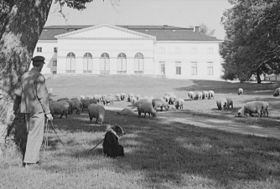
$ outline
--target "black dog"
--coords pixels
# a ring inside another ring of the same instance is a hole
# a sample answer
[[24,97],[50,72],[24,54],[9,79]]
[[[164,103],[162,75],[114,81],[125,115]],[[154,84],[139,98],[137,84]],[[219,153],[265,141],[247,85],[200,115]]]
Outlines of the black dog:
[[105,137],[103,141],[103,150],[104,154],[110,157],[114,158],[118,156],[124,156],[124,149],[122,145],[120,145],[118,141],[119,137],[125,134],[124,130],[119,126],[118,125],[114,125],[106,132]]

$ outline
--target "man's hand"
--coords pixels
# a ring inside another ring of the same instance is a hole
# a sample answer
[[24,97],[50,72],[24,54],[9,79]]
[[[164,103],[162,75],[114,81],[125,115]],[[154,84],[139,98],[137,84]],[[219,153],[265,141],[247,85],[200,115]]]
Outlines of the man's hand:
[[52,121],[53,119],[53,118],[51,114],[47,114],[46,116],[48,120]]

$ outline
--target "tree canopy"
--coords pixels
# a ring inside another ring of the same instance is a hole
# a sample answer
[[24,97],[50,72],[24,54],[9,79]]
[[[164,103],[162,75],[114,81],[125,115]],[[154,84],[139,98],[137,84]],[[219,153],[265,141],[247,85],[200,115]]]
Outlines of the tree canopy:
[[222,22],[226,31],[226,36],[224,41],[221,45],[220,53],[225,61],[223,65],[225,71],[224,76],[225,79],[233,79],[237,78],[241,81],[248,80],[252,75],[256,75],[259,83],[260,81],[260,75],[263,74],[280,73],[280,68],[279,64],[280,58],[280,1],[276,0],[261,0],[257,1],[247,0],[228,0],[234,6],[225,12],[222,18]]

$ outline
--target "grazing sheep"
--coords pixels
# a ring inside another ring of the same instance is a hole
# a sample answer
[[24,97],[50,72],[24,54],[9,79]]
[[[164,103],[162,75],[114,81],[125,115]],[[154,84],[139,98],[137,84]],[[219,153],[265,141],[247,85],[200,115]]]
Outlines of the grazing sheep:
[[274,97],[276,97],[280,95],[280,87],[276,89],[275,90],[273,94]]
[[101,98],[101,102],[105,105],[108,105],[113,103],[114,99],[114,97],[109,95],[108,96],[104,96]]
[[202,91],[202,99],[209,99],[209,98],[208,95],[209,97],[209,92],[207,91]]
[[95,121],[96,125],[99,121],[102,124],[105,118],[105,109],[103,105],[96,104],[92,103],[94,104],[90,104],[88,107],[88,112],[90,120],[91,122],[94,117],[96,119],[96,123]]
[[213,90],[209,90],[211,91],[208,91],[208,96],[209,94],[208,99],[214,99],[215,92]]
[[72,107],[72,112],[75,111],[76,111],[76,114],[80,114],[80,113],[82,109],[82,105],[81,101],[77,98],[71,98],[70,100]]
[[165,95],[162,97],[164,101],[168,103],[169,99],[169,95]]
[[70,106],[68,102],[64,101],[50,101],[50,111],[53,117],[56,115],[60,115],[60,118],[62,118],[64,114],[67,119],[67,117],[69,112],[69,108]]
[[226,99],[219,99],[217,100],[216,101],[216,105],[217,103],[218,110],[222,110],[225,106],[226,102]]
[[170,95],[169,98],[168,102],[171,106],[172,105],[174,104],[176,100],[176,96],[174,95]]
[[193,100],[194,98],[194,100],[198,100],[202,99],[202,92],[198,91],[196,92],[195,92]]
[[195,93],[193,91],[189,91],[187,94],[190,99],[193,100],[194,99]]
[[156,112],[152,105],[153,104],[149,101],[143,101],[143,102],[138,104],[137,109],[139,118],[140,116],[141,118],[141,114],[144,113],[144,117],[146,117],[146,113],[148,113],[150,118],[151,114],[153,116],[151,117],[156,117]]
[[175,101],[175,105],[176,109],[183,109],[183,106],[184,100],[180,98]]
[[244,94],[242,93],[244,92],[242,88],[238,88],[238,95]]
[[120,96],[121,101],[123,101],[127,98],[127,94],[125,93],[121,93]]
[[108,129],[105,135],[103,142],[103,153],[108,156],[114,158],[118,156],[124,156],[124,150],[123,146],[119,144],[119,138],[125,134],[124,130],[119,126],[117,125],[115,125]]
[[141,99],[140,99],[133,104],[137,109],[139,105],[145,102],[151,102],[149,99],[143,98]]
[[239,110],[237,116],[240,117],[242,117],[248,114],[251,116],[253,116],[253,113],[257,113],[259,118],[260,117],[264,116],[268,117],[268,111],[269,103],[265,101],[250,101],[252,102],[248,102],[240,109]]
[[157,111],[159,107],[162,112],[164,108],[166,111],[169,109],[169,105],[165,102],[165,100],[157,98],[156,99],[152,99],[152,102],[153,108]]
[[229,109],[229,108],[233,109],[233,100],[229,98],[226,98],[226,102],[224,104],[224,109],[230,110]]

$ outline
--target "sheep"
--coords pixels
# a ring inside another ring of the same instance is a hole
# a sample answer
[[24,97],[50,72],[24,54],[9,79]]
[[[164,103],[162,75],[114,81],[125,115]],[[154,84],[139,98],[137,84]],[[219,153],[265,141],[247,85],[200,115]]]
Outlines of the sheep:
[[107,105],[112,104],[114,100],[113,96],[107,95],[109,96],[104,96],[101,98],[101,102],[105,105]]
[[164,101],[168,103],[169,99],[169,95],[165,95],[162,97]]
[[82,111],[85,109],[87,109],[89,104],[94,103],[92,102],[91,101],[88,97],[84,97],[86,98],[81,98],[82,107]]
[[127,98],[127,94],[125,93],[121,93],[120,96],[121,101],[123,101]]
[[139,105],[145,102],[152,102],[150,100],[146,98],[141,98],[143,99],[140,99],[133,104],[133,107],[134,105],[137,109]]
[[214,99],[215,92],[213,90],[209,90],[211,91],[208,91],[209,97],[208,95],[208,99],[212,99],[213,98]]
[[216,101],[216,105],[217,103],[218,110],[222,110],[225,106],[226,102],[226,99],[219,99],[217,100]]
[[138,113],[138,117],[141,117],[141,114],[144,113],[144,117],[146,117],[146,113],[148,113],[150,118],[151,114],[153,116],[151,117],[156,117],[156,112],[152,105],[153,104],[149,101],[144,101],[141,103],[139,103],[137,109]]
[[67,117],[69,112],[69,108],[70,106],[68,102],[64,101],[50,101],[50,106],[49,104],[50,110],[50,111],[53,117],[56,115],[60,115],[60,118],[62,118],[64,114],[67,119]]
[[202,91],[202,99],[209,99],[209,98],[208,95],[209,97],[209,92],[207,91]]
[[202,99],[202,92],[198,91],[196,93],[195,91],[194,98],[192,99],[197,100]]
[[133,106],[138,100],[137,99],[137,98],[138,97],[132,96],[134,97],[130,97],[130,101]]
[[233,109],[233,100],[229,98],[226,98],[226,102],[224,104],[224,109],[227,109],[228,111],[229,108]]
[[193,100],[194,99],[195,93],[193,91],[189,91],[187,94],[190,99]]
[[103,105],[96,104],[92,103],[94,104],[90,104],[88,107],[88,112],[90,120],[91,123],[92,121],[92,119],[95,118],[96,120],[95,124],[96,123],[97,125],[99,121],[102,124],[105,118],[105,109]]
[[68,98],[61,98],[56,101],[58,102],[65,102],[69,104],[68,113],[68,114],[72,114],[72,110],[73,110],[71,99],[70,101]]
[[242,88],[238,88],[238,95],[239,95],[243,94],[244,90]]
[[102,143],[103,149],[103,153],[109,157],[116,158],[114,157],[120,156],[124,156],[124,149],[122,145],[120,145],[118,141],[120,137],[124,135],[125,133],[123,129],[118,125],[115,125],[108,129],[103,140],[103,145]]
[[276,88],[273,94],[274,97],[276,97],[280,95],[280,87],[278,88]]
[[176,109],[183,109],[183,106],[184,100],[180,98],[175,101],[175,105]]
[[172,105],[174,104],[176,100],[176,96],[174,95],[170,95],[169,98],[168,102],[171,106]]
[[77,98],[71,98],[70,100],[72,107],[72,111],[74,111],[75,109],[76,113],[76,114],[80,114],[80,113],[82,109],[82,105],[81,101]]
[[247,102],[242,108],[238,110],[238,114],[237,115],[238,117],[242,117],[248,114],[251,116],[253,116],[253,113],[257,113],[259,118],[260,117],[264,116],[268,117],[268,111],[269,103],[265,101],[250,101],[252,102]]
[[154,99],[152,99],[152,104],[154,109],[157,111],[159,107],[161,110],[162,111],[164,110],[162,109],[168,110],[169,109],[169,105],[165,102],[165,100],[158,98]]

